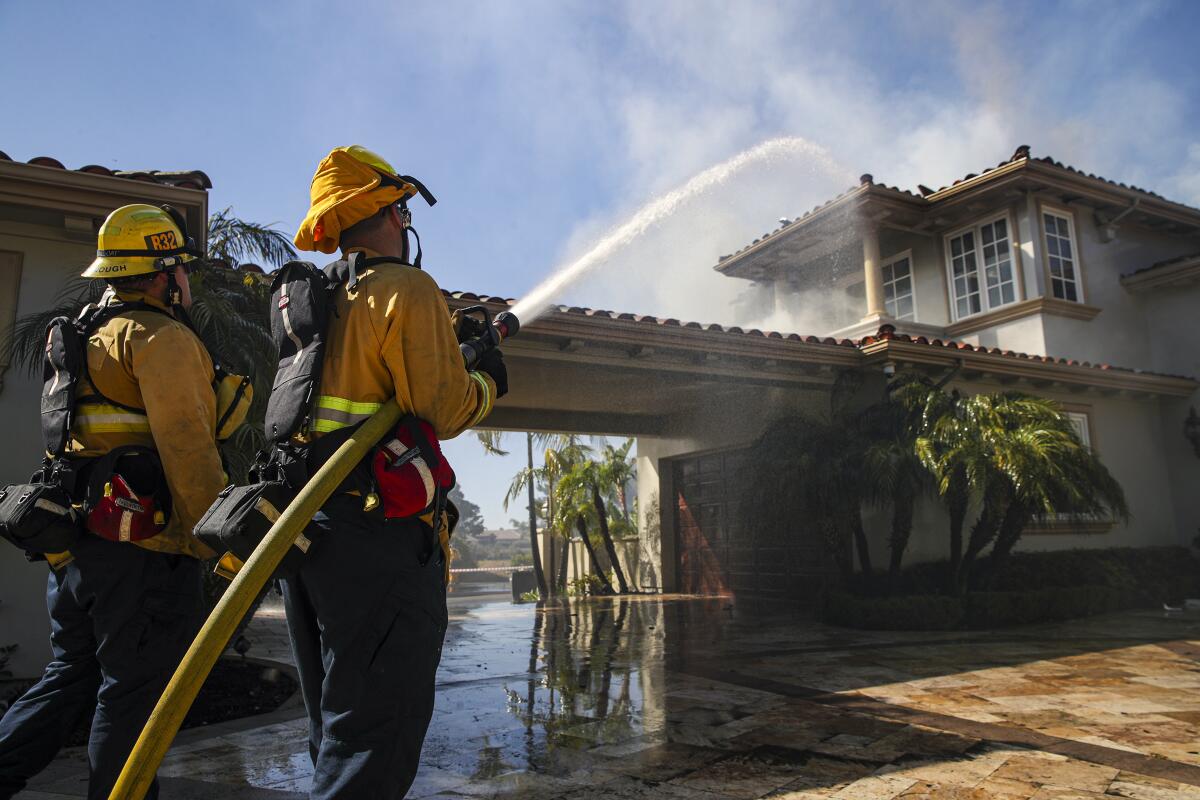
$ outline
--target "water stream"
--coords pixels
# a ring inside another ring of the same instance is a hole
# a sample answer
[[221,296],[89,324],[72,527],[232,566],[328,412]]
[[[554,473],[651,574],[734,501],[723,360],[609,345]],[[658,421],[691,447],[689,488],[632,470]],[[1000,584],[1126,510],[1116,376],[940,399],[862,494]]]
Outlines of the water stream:
[[513,312],[525,325],[544,314],[563,290],[608,260],[620,249],[675,212],[689,200],[723,185],[732,177],[749,166],[789,158],[803,157],[815,161],[832,173],[840,171],[824,149],[800,137],[782,137],[765,141],[697,174],[684,184],[655,198],[644,205],[628,220],[612,229],[577,259],[561,266],[513,307]]

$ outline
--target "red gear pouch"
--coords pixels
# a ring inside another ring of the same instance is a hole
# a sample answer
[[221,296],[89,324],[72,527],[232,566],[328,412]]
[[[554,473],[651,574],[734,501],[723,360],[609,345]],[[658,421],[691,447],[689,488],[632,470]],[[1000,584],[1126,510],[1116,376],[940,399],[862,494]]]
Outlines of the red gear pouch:
[[444,457],[431,425],[414,417],[402,420],[393,434],[378,445],[373,458],[372,469],[387,518],[403,518],[417,516],[430,510],[439,492],[444,496],[455,484],[454,472]]
[[138,496],[120,474],[113,474],[105,485],[103,496],[87,515],[87,527],[89,531],[107,540],[121,542],[139,541],[155,536],[166,527],[165,514],[159,509],[153,494]]

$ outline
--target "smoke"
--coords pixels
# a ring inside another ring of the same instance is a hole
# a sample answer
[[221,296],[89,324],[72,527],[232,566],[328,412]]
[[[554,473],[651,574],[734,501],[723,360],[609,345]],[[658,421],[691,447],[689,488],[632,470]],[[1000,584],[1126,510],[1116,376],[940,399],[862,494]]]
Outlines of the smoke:
[[[712,269],[720,255],[731,253],[778,226],[778,217],[793,218],[855,185],[858,172],[871,172],[878,181],[914,190],[918,183],[938,187],[1007,159],[1018,144],[1108,177],[1170,192],[1184,202],[1200,202],[1200,146],[1192,143],[1182,90],[1127,56],[1142,24],[1157,12],[1153,3],[1067,8],[1032,8],[1017,14],[1009,4],[883,4],[856,16],[827,6],[764,2],[731,14],[683,1],[627,5],[622,21],[639,52],[652,54],[647,70],[665,75],[663,81],[614,86],[609,101],[619,115],[625,179],[621,202],[576,224],[563,255],[578,255],[600,232],[619,224],[642,200],[753,143],[764,131],[802,136],[823,146],[840,168],[830,171],[805,163],[740,172],[719,192],[697,198],[616,254],[591,278],[569,291],[564,299],[574,304],[806,333],[824,333],[829,310],[851,304],[851,319],[862,312],[838,286],[768,300],[746,282],[721,276]],[[896,38],[889,48],[867,32],[872,24]],[[1070,35],[1062,35],[1063,16],[1071,18]],[[1102,66],[1110,56],[1121,69]]]
[[[695,223],[688,214],[690,203],[702,201],[750,168],[780,169],[792,162],[816,175],[844,177],[844,173],[832,162],[825,150],[797,137],[770,139],[697,174],[681,186],[666,192],[646,203],[627,220],[602,237],[584,253],[558,269],[517,304],[512,311],[527,323],[541,313],[545,307],[566,289],[632,244],[645,245],[640,240],[654,230],[670,244],[676,232],[660,230],[674,222],[694,229]],[[666,299],[681,293],[677,288],[666,295]]]

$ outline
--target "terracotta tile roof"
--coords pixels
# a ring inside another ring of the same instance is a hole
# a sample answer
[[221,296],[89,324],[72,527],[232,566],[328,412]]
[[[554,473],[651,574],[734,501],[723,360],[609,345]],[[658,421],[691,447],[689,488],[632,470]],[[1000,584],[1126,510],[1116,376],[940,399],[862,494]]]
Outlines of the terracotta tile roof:
[[855,194],[871,189],[882,189],[930,205],[937,203],[940,199],[938,195],[962,184],[1018,162],[1025,161],[1045,164],[1067,172],[1094,180],[1119,188],[1137,192],[1153,198],[1195,210],[1200,210],[1170,200],[1154,192],[1135,186],[1108,179],[1062,163],[1049,156],[1032,158],[1029,145],[1020,145],[1011,157],[978,173],[970,173],[948,185],[935,189],[918,183],[919,193],[884,184],[875,183],[872,174],[861,175],[860,184],[815,207],[801,215],[784,223],[733,253],[720,256],[718,262],[718,270],[721,263],[742,253],[763,241],[770,238]]
[[[694,322],[683,322],[677,319],[640,315],[572,306],[559,305],[552,308],[560,314],[630,321],[646,325],[685,328],[752,337],[800,342],[808,344],[847,347],[859,349],[884,340],[908,343],[949,350],[966,351],[1043,364],[1086,368],[1107,371],[1191,380],[1188,376],[1167,374],[1059,357],[1035,355],[992,347],[974,345],[949,339],[916,337],[896,332],[893,326],[885,325],[874,335],[855,340],[785,333]],[[486,303],[511,306],[517,303],[515,299],[464,292],[442,290],[447,299],[470,303]]]
[[1148,266],[1123,274],[1121,278],[1128,278],[1153,271],[1159,269],[1194,260],[1200,259],[1200,252],[1175,257],[1156,262]]
[[[101,165],[89,164],[73,171],[84,173],[94,174],[155,183],[199,190],[207,190],[212,188],[211,179],[201,170],[182,171],[162,171],[158,170],[140,171],[112,170]],[[39,156],[24,162],[32,165],[65,170],[67,169],[59,160],[46,156]],[[0,150],[0,161],[15,161],[9,156]]]

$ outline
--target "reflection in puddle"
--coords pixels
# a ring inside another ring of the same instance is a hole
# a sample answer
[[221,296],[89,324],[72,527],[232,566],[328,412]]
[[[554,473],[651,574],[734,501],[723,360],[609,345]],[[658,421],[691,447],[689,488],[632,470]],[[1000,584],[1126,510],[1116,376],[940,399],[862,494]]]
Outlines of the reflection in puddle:
[[572,606],[546,605],[535,614],[529,654],[529,675],[522,690],[507,684],[508,710],[530,729],[532,739],[543,738],[548,747],[574,748],[625,740],[645,732],[642,664],[646,647],[656,644],[646,633],[645,612],[652,609],[622,600]]

